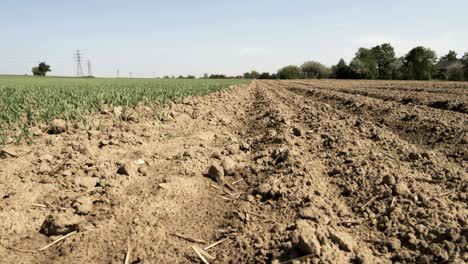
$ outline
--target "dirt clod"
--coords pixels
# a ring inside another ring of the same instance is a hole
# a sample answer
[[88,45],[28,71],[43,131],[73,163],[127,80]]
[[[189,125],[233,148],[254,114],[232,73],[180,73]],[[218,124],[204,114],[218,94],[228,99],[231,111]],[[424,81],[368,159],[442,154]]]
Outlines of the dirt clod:
[[297,228],[297,232],[299,237],[298,248],[301,251],[305,254],[311,254],[315,256],[320,256],[321,252],[321,247],[320,243],[317,238],[316,230],[306,222],[304,221],[298,221],[296,224]]
[[81,177],[77,177],[73,180],[76,186],[82,187],[86,189],[91,189],[95,187],[99,179],[94,177],[82,176]]
[[59,119],[54,119],[50,124],[48,131],[49,134],[59,134],[64,133],[67,129],[67,124],[65,120]]
[[84,196],[80,196],[82,197],[79,197],[74,201],[72,206],[76,211],[76,213],[83,215],[85,215],[89,213],[92,210],[93,206],[93,201],[90,197]]
[[224,175],[233,175],[235,171],[236,165],[236,164],[230,157],[226,157],[222,160],[221,165],[224,171]]
[[79,226],[82,221],[80,217],[70,212],[61,212],[59,213],[55,213],[51,214],[46,218],[41,227],[40,232],[48,236],[59,235],[64,235],[71,232],[79,230]]
[[353,249],[355,244],[354,243],[352,236],[345,232],[330,230],[330,237],[333,242],[339,245],[340,248],[346,251],[347,251],[351,252]]
[[208,174],[210,178],[219,184],[223,184],[225,183],[224,172],[223,167],[217,164],[213,164],[209,167],[208,172]]

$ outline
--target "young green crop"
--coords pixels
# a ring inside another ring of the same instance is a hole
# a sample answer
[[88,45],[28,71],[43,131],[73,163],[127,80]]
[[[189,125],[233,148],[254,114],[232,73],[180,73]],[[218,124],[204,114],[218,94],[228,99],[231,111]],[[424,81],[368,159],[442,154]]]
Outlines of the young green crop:
[[228,86],[248,82],[243,80],[228,79],[224,80],[198,79],[130,79],[76,78],[9,76],[0,76],[0,142],[8,130],[15,129],[19,131],[27,131],[28,127],[41,123],[47,123],[56,118],[60,118],[74,122],[78,122],[88,115],[100,111],[103,105],[113,106],[134,107],[141,102],[151,106],[156,103],[164,104],[172,100],[195,95],[202,95],[222,89]]

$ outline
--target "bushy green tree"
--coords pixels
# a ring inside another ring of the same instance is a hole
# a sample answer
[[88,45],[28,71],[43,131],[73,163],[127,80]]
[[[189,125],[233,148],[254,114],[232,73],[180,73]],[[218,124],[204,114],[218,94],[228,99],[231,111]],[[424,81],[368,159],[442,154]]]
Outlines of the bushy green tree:
[[340,60],[337,65],[332,66],[332,71],[331,78],[342,79],[349,79],[353,78],[352,70],[351,69],[344,60],[345,59],[340,59]]
[[431,49],[419,46],[412,49],[405,57],[403,67],[403,71],[405,79],[416,80],[430,80],[436,72],[436,68],[435,64],[437,59],[435,52]]
[[449,50],[448,54],[445,54],[447,55],[441,57],[439,61],[453,61],[457,60],[457,53],[455,51],[451,50]]
[[351,70],[353,71],[354,78],[365,79],[376,79],[378,76],[378,68],[377,61],[374,55],[373,51],[366,48],[360,48],[355,55],[355,57],[350,63]]
[[42,76],[42,73],[40,72],[38,67],[33,67],[32,70],[33,75],[36,76]]
[[243,78],[246,79],[258,79],[260,75],[260,73],[254,70],[250,71],[252,72],[247,72],[243,74]]
[[264,72],[260,74],[259,79],[272,79],[272,78],[269,72]]
[[390,64],[391,74],[391,79],[398,80],[400,80],[404,78],[404,75],[402,70],[404,62],[404,57],[400,57],[398,58]]
[[284,67],[279,70],[278,70],[277,74],[280,80],[281,79],[299,79],[303,78],[303,74],[300,68],[296,66],[292,65],[290,65],[285,67]]
[[250,74],[251,74],[251,78],[254,79],[258,79],[260,75],[260,73],[254,70],[252,70]]
[[47,72],[51,72],[50,65],[48,65],[44,62],[41,62],[37,67],[33,67],[32,70],[33,75],[38,76],[46,76]]
[[396,60],[394,48],[388,43],[384,43],[384,44],[379,45],[371,49],[372,56],[373,56],[375,61],[377,64],[377,74],[378,74],[377,78],[380,79],[392,79],[393,70],[392,69],[392,63]]
[[305,78],[321,79],[325,78],[329,78],[331,74],[331,69],[328,67],[318,62],[314,61],[308,61],[301,65],[301,69],[303,73]]

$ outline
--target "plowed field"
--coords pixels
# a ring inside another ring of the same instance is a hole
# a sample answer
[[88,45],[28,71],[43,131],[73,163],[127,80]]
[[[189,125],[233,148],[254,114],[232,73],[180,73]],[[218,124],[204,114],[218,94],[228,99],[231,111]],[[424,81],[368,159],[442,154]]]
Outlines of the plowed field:
[[[33,145],[6,146],[2,151],[0,165],[0,256],[3,263],[204,263],[387,263],[463,263],[468,261],[468,114],[468,83],[440,82],[332,81],[256,81],[248,85],[235,86],[201,97],[192,97],[177,101],[165,113],[163,121],[155,120],[151,110],[142,107],[140,119],[114,123],[108,110],[91,118],[100,122],[101,129],[88,131],[70,126],[66,132],[49,135],[46,129],[35,129]],[[44,247],[60,238],[65,238],[48,247]]]

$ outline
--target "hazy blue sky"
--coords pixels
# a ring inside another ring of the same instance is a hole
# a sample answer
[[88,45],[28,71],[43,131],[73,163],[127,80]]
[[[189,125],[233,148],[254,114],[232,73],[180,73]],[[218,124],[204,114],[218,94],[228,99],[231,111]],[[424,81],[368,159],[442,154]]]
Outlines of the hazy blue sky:
[[0,0],[0,73],[23,74],[43,59],[52,66],[52,75],[72,75],[76,73],[73,54],[76,49],[82,49],[85,59],[91,59],[94,75],[113,77],[118,68],[121,76],[127,76],[130,71],[137,77],[147,77],[167,75],[215,73],[236,74],[253,69],[260,71],[275,71],[286,64],[300,64],[307,60],[317,60],[328,65],[336,64],[341,56],[349,61],[358,47],[368,47],[388,41],[396,48],[397,55],[402,55],[417,44],[432,48],[440,55],[453,48],[460,54],[468,51],[468,0],[423,0],[335,1],[277,0],[225,1],[221,0],[175,1],[84,0],[78,1],[54,0]]

